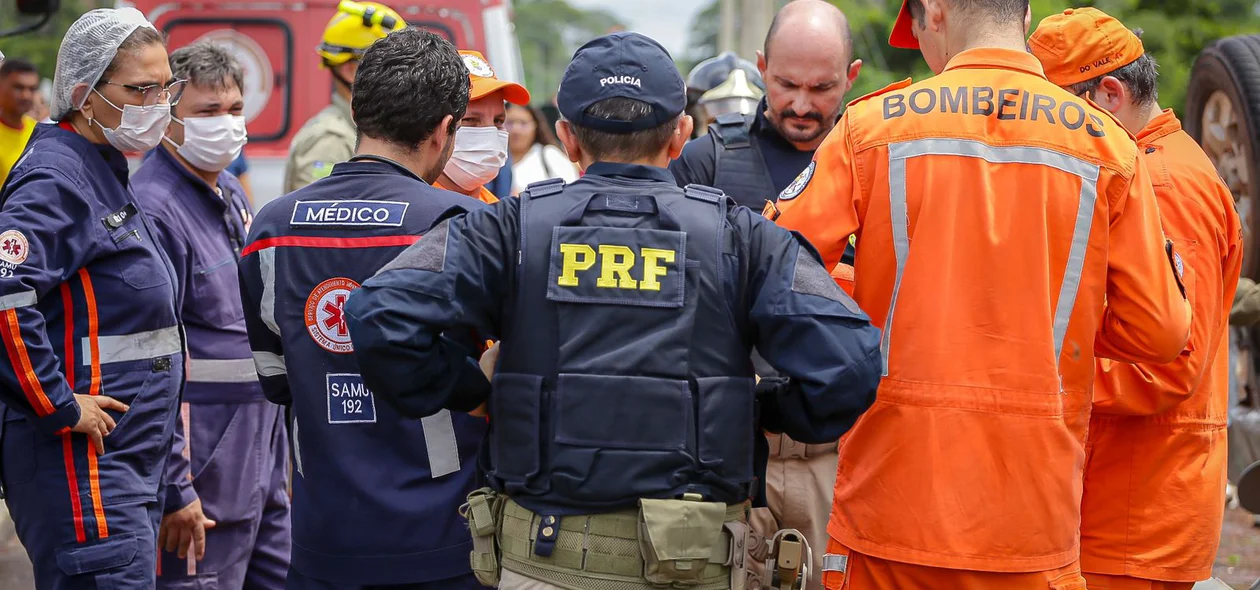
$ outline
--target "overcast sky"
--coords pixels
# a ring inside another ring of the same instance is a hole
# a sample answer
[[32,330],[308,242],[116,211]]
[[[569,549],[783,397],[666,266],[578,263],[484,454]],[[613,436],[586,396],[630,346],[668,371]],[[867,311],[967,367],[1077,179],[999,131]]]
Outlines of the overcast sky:
[[602,8],[618,16],[630,30],[642,33],[655,39],[668,49],[675,58],[680,58],[686,48],[688,32],[693,18],[707,4],[707,0],[569,0],[573,6]]

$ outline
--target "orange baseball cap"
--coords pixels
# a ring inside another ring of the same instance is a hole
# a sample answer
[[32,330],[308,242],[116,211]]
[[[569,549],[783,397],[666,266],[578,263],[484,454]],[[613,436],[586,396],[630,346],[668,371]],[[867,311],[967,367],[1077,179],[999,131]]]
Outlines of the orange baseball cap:
[[470,74],[471,86],[470,101],[479,99],[500,90],[504,91],[504,97],[508,102],[518,105],[528,105],[531,99],[529,92],[525,87],[517,83],[501,80],[495,77],[495,72],[488,62],[480,52],[460,50],[459,53]]
[[903,0],[899,13],[895,21],[889,40],[889,44],[894,48],[911,49],[920,49],[920,46],[917,39],[913,33],[913,18],[909,6],[910,0]]
[[1133,62],[1143,55],[1144,48],[1140,38],[1116,19],[1096,8],[1067,8],[1063,13],[1050,16],[1042,20],[1031,36],[1028,43],[1031,53],[1042,63],[1047,79],[1058,86],[1065,87],[1105,75]]

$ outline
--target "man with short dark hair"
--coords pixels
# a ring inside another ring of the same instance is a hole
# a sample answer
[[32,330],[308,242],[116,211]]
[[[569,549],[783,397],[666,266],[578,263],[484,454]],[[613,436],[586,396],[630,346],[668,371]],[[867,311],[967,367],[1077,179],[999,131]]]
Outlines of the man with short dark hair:
[[853,297],[870,310],[885,352],[878,402],[842,441],[823,574],[827,588],[923,588],[1029,590],[1085,588],[1079,565],[1080,498],[1095,356],[1134,362],[1168,363],[1182,351],[1190,331],[1190,314],[1175,247],[1165,241],[1148,172],[1129,134],[1109,114],[1052,84],[1026,46],[1028,0],[905,0],[892,30],[891,46],[919,50],[936,76],[918,83],[901,82],[853,102],[810,164],[777,203],[779,225],[800,232],[818,248],[826,264],[838,263],[852,235],[857,235]]
[[1091,590],[1187,590],[1211,575],[1219,541],[1226,495],[1229,350],[1226,344],[1229,317],[1243,258],[1241,225],[1232,196],[1206,154],[1184,130],[1173,111],[1159,108],[1157,64],[1140,41],[1140,31],[1131,31],[1106,13],[1093,8],[1076,8],[1045,18],[1028,41],[1031,51],[1041,62],[1050,81],[1108,110],[1135,136],[1140,155],[1151,171],[1164,232],[1177,246],[1193,313],[1190,344],[1175,361],[1163,365],[1098,361],[1089,434],[1090,459],[1085,466],[1081,529],[1081,566]]
[[[678,187],[666,167],[691,135],[684,83],[668,53],[652,39],[634,33],[613,33],[579,47],[558,88],[559,138],[587,174],[568,186],[558,179],[535,183],[515,198],[443,222],[353,294],[345,308],[364,380],[376,393],[419,417],[439,410],[468,411],[488,401],[492,429],[483,461],[491,488],[473,493],[465,510],[473,534],[475,571],[485,584],[515,590],[683,587],[705,590],[744,588],[745,523],[753,477],[753,437],[762,428],[811,443],[837,439],[871,403],[878,370],[877,334],[864,315],[830,278],[808,246],[710,187]],[[442,334],[468,326],[502,336],[494,384]],[[749,353],[755,344],[786,378],[757,390]]]
[[235,269],[253,209],[236,178],[225,170],[247,142],[243,106],[243,71],[231,54],[210,42],[198,42],[171,52],[169,60],[174,78],[187,81],[181,99],[171,107],[173,117],[162,146],[150,152],[131,182],[137,200],[149,216],[156,238],[174,266],[189,361],[174,451],[168,463],[168,485],[158,543],[161,551],[157,588],[184,588],[196,580],[214,577],[222,586],[277,590],[284,588],[289,558],[289,500],[286,487],[288,450],[282,409],[266,400],[252,361]]
[[[453,45],[431,32],[410,27],[391,33],[368,48],[358,67],[350,97],[359,146],[350,161],[336,164],[329,176],[266,205],[254,221],[239,263],[246,320],[254,360],[267,398],[290,408],[293,459],[293,556],[287,584],[290,590],[363,590],[367,588],[404,587],[413,590],[456,590],[480,588],[469,567],[470,536],[456,509],[476,484],[476,454],[487,427],[484,419],[443,410],[407,418],[366,386],[355,358],[344,306],[350,294],[445,214],[484,206],[474,199],[432,187],[450,155],[456,130],[469,100],[469,74]],[[476,367],[484,338],[467,328],[451,334],[449,354]],[[399,370],[424,371],[425,367],[408,365]]]
[[35,96],[39,89],[40,78],[34,65],[22,59],[7,58],[0,65],[0,186],[4,183],[10,170],[20,157],[33,131],[37,121],[27,114],[34,106]]

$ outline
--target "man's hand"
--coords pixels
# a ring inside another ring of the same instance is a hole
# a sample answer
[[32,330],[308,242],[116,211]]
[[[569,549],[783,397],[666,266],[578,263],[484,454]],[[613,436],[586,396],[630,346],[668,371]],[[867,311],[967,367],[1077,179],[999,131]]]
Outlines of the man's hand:
[[496,342],[480,357],[479,364],[481,369],[488,380],[493,381],[494,371],[497,360],[500,346],[500,342]]
[[88,435],[92,442],[98,455],[104,454],[103,437],[107,436],[117,426],[114,418],[104,411],[107,409],[122,412],[129,411],[129,406],[111,397],[99,395],[95,396],[74,394],[74,398],[80,409],[80,419],[71,431]]
[[[500,343],[496,342],[480,357],[479,364],[481,369],[488,380],[493,381],[494,371],[499,352]],[[487,416],[487,405],[484,403],[469,413],[472,417],[483,417]]]
[[184,508],[163,517],[158,538],[158,545],[162,547],[168,552],[178,551],[179,558],[186,559],[191,548],[197,560],[203,559],[205,551],[206,530],[216,527],[216,522],[208,519],[203,513],[201,501],[197,499]]

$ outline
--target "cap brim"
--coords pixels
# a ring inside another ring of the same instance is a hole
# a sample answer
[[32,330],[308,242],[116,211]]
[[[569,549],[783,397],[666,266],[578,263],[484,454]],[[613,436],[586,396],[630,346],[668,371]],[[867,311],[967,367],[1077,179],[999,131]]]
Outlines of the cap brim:
[[473,80],[470,100],[477,100],[498,91],[503,91],[505,100],[510,103],[523,106],[530,103],[531,97],[527,89],[518,83],[489,78]]
[[913,33],[913,18],[910,12],[909,5],[909,0],[903,0],[901,8],[890,35],[889,42],[891,47],[905,49],[919,49],[920,46],[917,39]]

